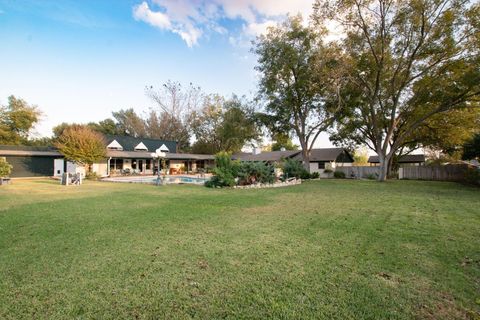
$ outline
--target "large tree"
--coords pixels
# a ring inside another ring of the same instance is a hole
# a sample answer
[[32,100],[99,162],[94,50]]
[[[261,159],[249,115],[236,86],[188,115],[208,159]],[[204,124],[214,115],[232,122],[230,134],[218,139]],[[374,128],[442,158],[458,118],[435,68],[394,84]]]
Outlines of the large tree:
[[192,148],[192,152],[199,153],[214,154],[223,151],[234,153],[240,151],[244,145],[250,141],[258,139],[259,135],[259,131],[254,118],[253,110],[241,99],[235,96],[229,100],[217,95],[211,95],[205,98],[203,108],[197,111],[193,112],[190,121],[190,125],[196,140]]
[[91,165],[96,162],[106,158],[106,144],[102,134],[84,125],[72,125],[64,127],[58,139],[57,137],[55,144],[59,151],[64,155],[67,160],[86,166],[90,172],[91,170]]
[[480,89],[479,19],[479,4],[470,1],[450,0],[317,0],[314,17],[320,26],[327,21],[336,21],[344,33],[344,38],[340,41],[343,54],[339,59],[343,67],[334,90],[337,94],[331,103],[345,108],[347,116],[337,123],[338,128],[337,137],[365,144],[379,155],[381,172],[378,180],[385,180],[394,157],[416,130],[433,116],[455,109],[471,108],[477,105]]
[[0,144],[14,145],[26,143],[29,137],[30,131],[39,120],[41,113],[36,106],[30,105],[27,102],[12,95],[8,99],[8,106],[0,106]]
[[283,24],[270,28],[266,34],[258,37],[254,44],[253,52],[258,55],[258,63],[256,68],[260,76],[260,83],[259,96],[266,104],[264,118],[278,127],[294,132],[300,143],[305,167],[309,171],[309,164],[310,152],[321,132],[330,127],[333,121],[333,108],[328,108],[324,102],[324,97],[328,75],[327,71],[330,59],[330,53],[321,42],[321,33],[317,32],[310,27],[304,26],[301,16],[289,17]]
[[477,133],[477,134],[468,141],[467,141],[463,147],[463,150],[462,159],[466,160],[479,159],[480,159],[480,133]]
[[147,132],[145,120],[135,112],[133,108],[128,109],[123,109],[116,112],[112,112],[112,115],[116,121],[117,133],[123,135],[127,135],[135,137],[147,137]]
[[150,137],[176,141],[178,142],[179,149],[183,151],[189,150],[191,133],[189,123],[191,113],[198,109],[203,99],[203,94],[200,88],[190,83],[186,88],[178,82],[168,81],[159,88],[151,86],[146,89],[146,93],[155,103],[157,108],[152,109],[146,121],[147,130]]

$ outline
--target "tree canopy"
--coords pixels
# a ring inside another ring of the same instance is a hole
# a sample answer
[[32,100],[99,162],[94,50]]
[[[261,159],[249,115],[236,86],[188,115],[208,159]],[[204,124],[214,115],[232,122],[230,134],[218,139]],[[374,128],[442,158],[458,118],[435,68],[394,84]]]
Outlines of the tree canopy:
[[447,112],[454,109],[471,108],[477,105],[480,92],[479,17],[480,4],[466,1],[432,0],[316,0],[314,19],[322,27],[328,21],[336,21],[346,36],[337,42],[342,51],[338,57],[339,65],[336,93],[329,103],[343,107],[345,116],[337,121],[337,140],[349,140],[359,144],[365,144],[379,155],[381,170],[378,180],[385,180],[394,155],[407,144],[411,135],[436,114]]
[[71,125],[65,127],[54,144],[67,160],[83,165],[90,165],[105,158],[106,154],[106,144],[103,137],[100,133],[93,130],[87,126],[83,125]]
[[333,121],[334,108],[327,108],[324,100],[328,71],[328,66],[331,59],[330,52],[323,45],[321,39],[321,33],[309,27],[304,26],[301,16],[294,16],[287,19],[284,23],[270,28],[266,34],[258,37],[254,44],[253,52],[259,57],[256,69],[260,73],[259,98],[266,103],[265,112],[261,117],[272,125],[282,129],[281,131],[293,132],[299,140],[305,166],[309,169],[309,154],[320,133],[330,127]]
[[240,151],[247,142],[258,139],[260,133],[255,122],[253,111],[244,101],[235,96],[230,99],[226,99],[217,95],[210,95],[205,99],[203,108],[193,113],[190,122],[193,134],[196,140],[192,147],[192,152],[196,153],[215,154],[221,151],[226,151],[231,153]]
[[27,102],[12,95],[13,96],[8,97],[8,105],[4,106],[0,106],[0,144],[12,145],[25,144],[29,138],[30,131],[39,120],[41,113],[37,107],[29,104]]

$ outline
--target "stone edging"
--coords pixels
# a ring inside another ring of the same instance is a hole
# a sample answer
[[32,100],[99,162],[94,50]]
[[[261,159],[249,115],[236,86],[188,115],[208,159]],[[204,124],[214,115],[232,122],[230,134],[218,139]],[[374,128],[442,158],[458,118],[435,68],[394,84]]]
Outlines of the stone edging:
[[232,188],[237,189],[259,189],[270,188],[285,187],[295,185],[300,185],[303,181],[300,179],[290,181],[273,183],[274,184],[257,184],[241,186],[235,186]]

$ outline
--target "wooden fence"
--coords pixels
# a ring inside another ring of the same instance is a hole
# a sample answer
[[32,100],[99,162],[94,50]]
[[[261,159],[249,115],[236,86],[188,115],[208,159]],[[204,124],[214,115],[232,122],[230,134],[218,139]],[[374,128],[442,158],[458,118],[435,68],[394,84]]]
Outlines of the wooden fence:
[[378,176],[380,171],[378,170],[381,168],[374,166],[352,166],[350,167],[337,167],[336,166],[335,171],[340,171],[345,173],[347,179],[348,178],[361,178],[376,177]]
[[424,180],[449,181],[461,181],[465,179],[465,175],[468,168],[467,165],[456,164],[454,165],[432,166],[427,166],[405,167],[399,169],[399,179]]

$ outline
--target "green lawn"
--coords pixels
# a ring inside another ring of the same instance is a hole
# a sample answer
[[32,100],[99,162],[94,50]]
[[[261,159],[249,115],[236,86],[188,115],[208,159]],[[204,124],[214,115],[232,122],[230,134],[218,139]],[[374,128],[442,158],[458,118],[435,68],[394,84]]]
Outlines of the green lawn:
[[480,190],[450,183],[403,181],[380,183],[369,181],[323,180],[281,189],[244,190],[223,190],[184,185],[161,187],[127,184],[87,183],[80,187],[63,187],[50,180],[15,181],[13,185],[0,187],[0,319],[94,318],[98,319],[139,318],[158,319],[211,318],[357,319],[479,319],[480,312]]

